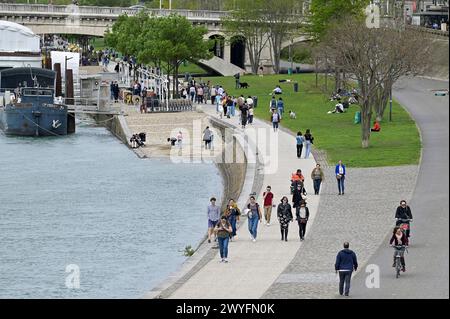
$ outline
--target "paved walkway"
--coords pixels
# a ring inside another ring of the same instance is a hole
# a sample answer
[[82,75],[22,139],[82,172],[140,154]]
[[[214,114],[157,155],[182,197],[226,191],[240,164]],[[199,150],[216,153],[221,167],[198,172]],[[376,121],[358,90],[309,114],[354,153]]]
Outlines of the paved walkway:
[[[263,223],[259,223],[257,243],[251,242],[247,222],[242,225],[238,231],[236,240],[229,244],[229,264],[220,263],[218,252],[215,257],[197,272],[169,297],[172,298],[190,299],[205,298],[240,298],[244,299],[253,298],[260,298],[292,260],[302,245],[299,240],[297,223],[292,223],[289,231],[288,242],[281,241],[280,229],[276,216],[276,208],[273,209],[271,226],[267,227]],[[290,187],[290,175],[300,167],[304,173],[306,180],[305,186],[309,193],[313,193],[312,181],[309,176],[316,163],[312,156],[308,159],[297,159],[295,148],[295,138],[291,135],[280,130],[276,134],[267,123],[256,119],[252,127],[264,130],[257,136],[248,135],[249,140],[256,144],[257,137],[265,133],[278,137],[278,152],[273,152],[267,155],[259,154],[261,160],[267,163],[278,163],[277,170],[264,175],[263,189],[256,199],[262,206],[262,193],[267,185],[271,185],[275,196],[274,203],[278,204],[282,196],[287,196],[291,202]],[[309,226],[313,224],[320,196],[308,195],[307,199],[310,212]],[[212,116],[216,116],[214,105],[203,106],[204,111]],[[238,117],[224,120],[238,127]],[[244,133],[241,129],[237,132],[242,136],[251,131],[250,127]],[[240,196],[248,197],[250,195],[245,193]]]
[[392,248],[388,247],[385,240],[382,245],[369,262],[381,266],[380,289],[367,289],[364,284],[365,278],[363,274],[356,276],[354,295],[363,298],[449,298],[449,180],[449,99],[448,95],[444,97],[435,96],[432,90],[449,89],[449,81],[437,81],[418,78],[410,78],[399,81],[394,88],[394,96],[411,114],[421,130],[423,145],[422,160],[419,175],[412,199],[410,203],[414,219],[412,226],[412,244],[406,257],[407,272],[398,279],[395,279],[393,270],[389,262],[393,256]]

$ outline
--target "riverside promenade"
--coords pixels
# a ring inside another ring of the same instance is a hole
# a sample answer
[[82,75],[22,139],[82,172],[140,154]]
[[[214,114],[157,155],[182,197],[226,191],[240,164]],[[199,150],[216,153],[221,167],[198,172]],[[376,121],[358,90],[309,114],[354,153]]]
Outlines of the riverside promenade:
[[[276,214],[276,208],[273,208],[271,226],[265,226],[263,222],[259,223],[257,242],[251,242],[246,217],[238,230],[236,239],[229,244],[229,263],[220,263],[219,253],[217,249],[213,249],[214,243],[209,244],[205,242],[202,246],[209,245],[210,259],[195,271],[191,272],[190,277],[169,293],[158,296],[147,295],[146,297],[157,297],[187,299],[218,298],[228,298],[232,296],[239,299],[260,298],[289,264],[303,244],[299,239],[297,222],[293,221],[289,229],[288,242],[281,241],[280,229]],[[243,136],[248,136],[249,142],[255,144],[258,137],[246,133],[253,129],[262,129],[267,135],[278,136],[278,150],[265,152],[258,151],[259,161],[263,163],[263,168],[276,163],[277,169],[272,172],[267,172],[260,170],[263,180],[261,189],[257,193],[257,202],[262,206],[262,194],[266,186],[270,185],[274,194],[274,204],[278,205],[283,196],[287,196],[291,203],[290,186],[291,174],[300,168],[305,176],[305,187],[308,192],[307,201],[310,212],[308,227],[313,225],[318,205],[320,195],[313,195],[313,185],[310,174],[316,163],[312,155],[307,159],[300,159],[296,157],[295,137],[287,132],[279,130],[276,134],[269,123],[256,119],[245,131],[239,128],[239,116],[229,119],[225,118],[221,120],[238,129],[234,133]],[[217,118],[214,105],[202,105],[202,110],[212,117]],[[237,203],[246,203],[250,195],[244,190]],[[305,241],[308,241],[309,232],[307,228]]]

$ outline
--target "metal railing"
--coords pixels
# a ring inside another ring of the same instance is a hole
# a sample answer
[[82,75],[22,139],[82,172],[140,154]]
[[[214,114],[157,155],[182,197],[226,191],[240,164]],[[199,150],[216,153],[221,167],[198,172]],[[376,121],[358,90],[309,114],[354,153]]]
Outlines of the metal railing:
[[[76,14],[82,17],[92,17],[96,16],[101,17],[108,17],[115,18],[123,14],[132,15],[136,15],[139,11],[139,9],[115,7],[74,6],[70,5],[66,6],[60,5],[19,4],[5,3],[0,3],[0,14],[4,15],[8,13],[16,15],[24,14],[29,15],[71,15]],[[228,14],[226,11],[191,10],[177,9],[172,10],[164,9],[148,9],[146,10],[150,15],[163,16],[167,16],[171,14],[176,14],[187,17],[189,19],[193,20],[197,19],[202,20],[208,20],[219,21]]]

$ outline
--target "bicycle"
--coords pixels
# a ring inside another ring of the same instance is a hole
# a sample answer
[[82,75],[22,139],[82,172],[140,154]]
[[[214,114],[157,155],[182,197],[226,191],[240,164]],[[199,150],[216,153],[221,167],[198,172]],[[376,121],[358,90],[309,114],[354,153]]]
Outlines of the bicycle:
[[405,250],[408,253],[407,246],[403,245],[394,245],[391,247],[394,247],[395,251],[395,264],[396,278],[399,278],[401,271],[402,268],[401,259],[404,255]]

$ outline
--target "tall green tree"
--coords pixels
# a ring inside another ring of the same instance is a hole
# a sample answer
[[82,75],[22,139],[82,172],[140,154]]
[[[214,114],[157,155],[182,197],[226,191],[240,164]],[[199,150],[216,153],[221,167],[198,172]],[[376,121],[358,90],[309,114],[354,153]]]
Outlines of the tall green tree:
[[183,61],[188,61],[194,63],[201,59],[207,59],[211,57],[211,53],[209,51],[211,44],[209,40],[203,40],[208,30],[204,27],[193,26],[191,22],[185,17],[173,14],[166,17],[149,16],[146,12],[141,12],[135,16],[121,16],[112,27],[105,35],[106,44],[111,47],[124,54],[136,56],[138,63],[155,65],[159,67],[165,67],[168,74],[173,76],[174,81],[173,88],[173,93],[178,95],[178,79],[179,67]]

